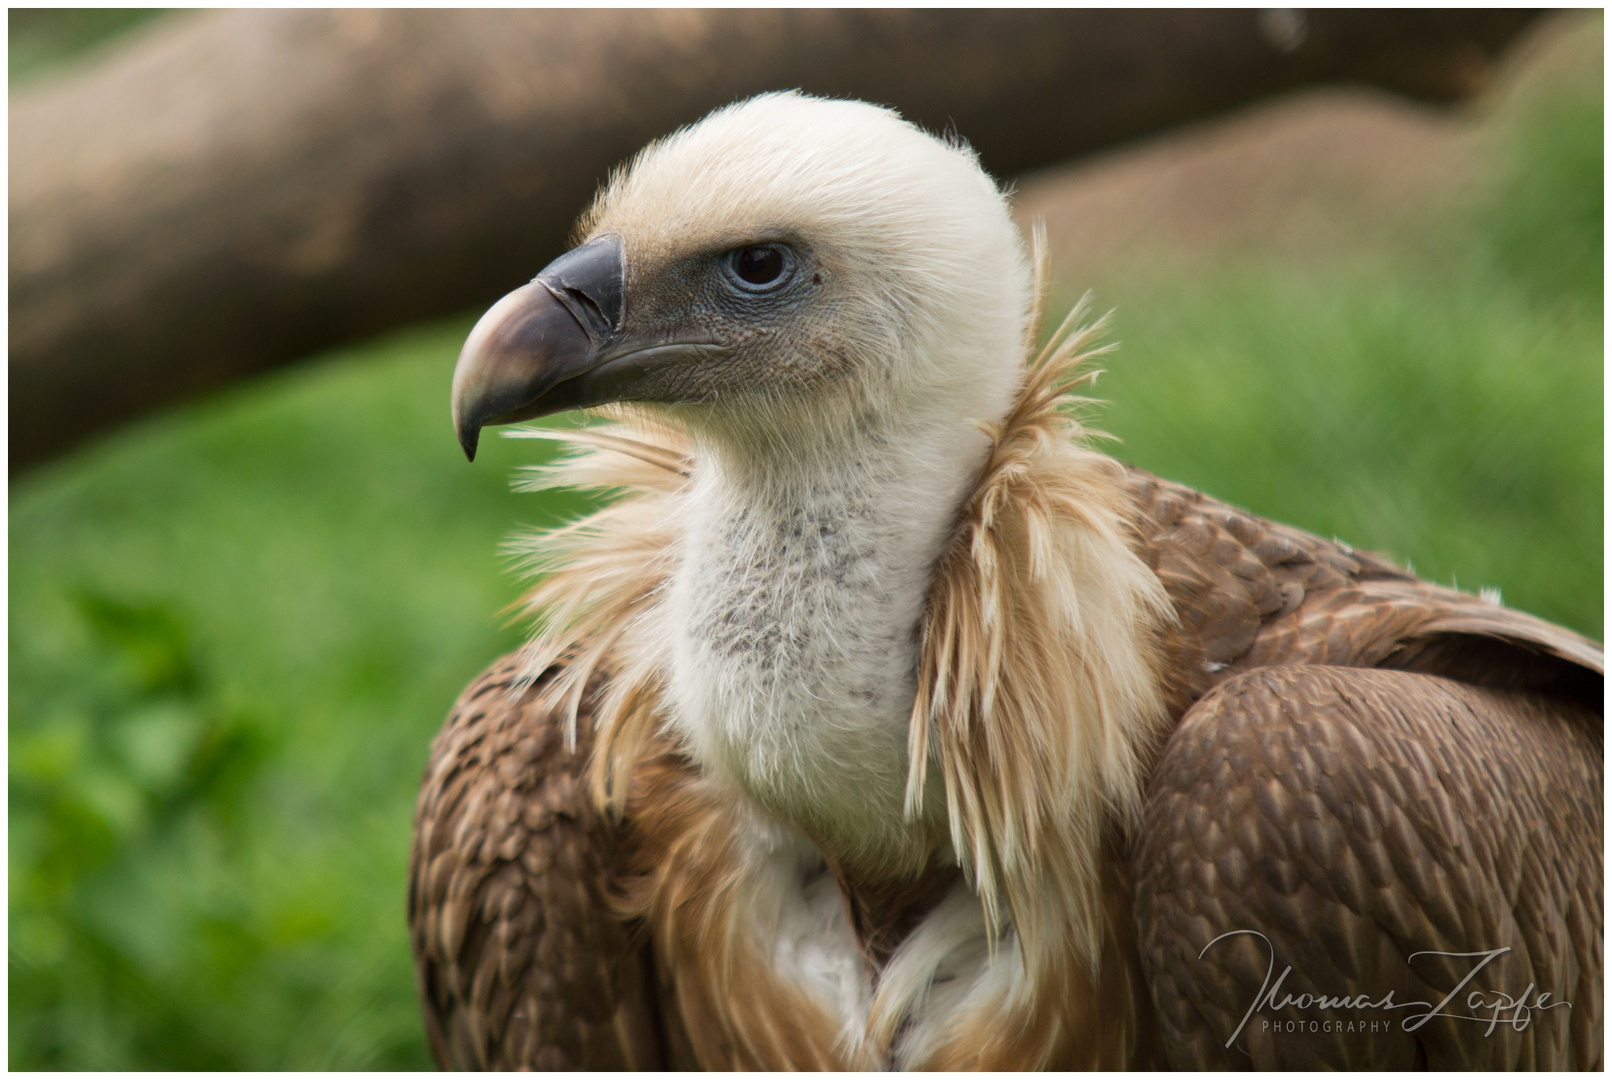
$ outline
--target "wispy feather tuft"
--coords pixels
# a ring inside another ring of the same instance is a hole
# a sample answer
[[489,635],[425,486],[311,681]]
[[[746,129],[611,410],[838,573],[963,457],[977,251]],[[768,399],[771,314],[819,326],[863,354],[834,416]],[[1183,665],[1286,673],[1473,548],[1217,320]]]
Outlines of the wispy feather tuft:
[[656,602],[673,567],[678,534],[674,508],[690,471],[686,449],[677,433],[645,423],[621,421],[580,429],[521,428],[516,436],[561,442],[568,451],[552,463],[526,468],[516,486],[524,491],[563,487],[600,489],[621,493],[615,501],[576,521],[517,540],[513,547],[524,569],[544,576],[523,600],[523,607],[538,619],[538,631],[526,648],[522,670],[528,683],[562,659],[566,662],[547,688],[566,718],[568,747],[575,748],[577,717],[584,693],[597,674],[609,668],[597,708],[598,738],[590,772],[595,797],[608,809],[619,814],[625,804],[632,769],[659,718],[666,660],[663,636],[655,632]]
[[[1155,642],[1174,614],[1163,587],[1134,551],[1129,501],[1119,463],[1091,449],[1078,415],[1089,400],[1076,394],[1098,374],[1089,364],[1105,322],[1088,323],[1085,298],[1027,364],[1016,405],[1001,426],[988,426],[992,449],[957,531],[938,566],[923,620],[918,692],[910,721],[906,812],[918,815],[929,768],[942,770],[953,847],[979,896],[993,936],[1011,926],[1024,967],[1013,991],[975,1015],[1012,1030],[1041,1030],[1051,1045],[1070,1033],[1036,1020],[1048,1001],[1079,991],[1067,984],[1071,962],[1095,976],[1105,951],[1104,842],[1113,825],[1123,830],[1140,818],[1145,762],[1167,723]],[[885,1003],[875,999],[875,1023],[894,1028]],[[967,1026],[982,1038],[991,1022]]]

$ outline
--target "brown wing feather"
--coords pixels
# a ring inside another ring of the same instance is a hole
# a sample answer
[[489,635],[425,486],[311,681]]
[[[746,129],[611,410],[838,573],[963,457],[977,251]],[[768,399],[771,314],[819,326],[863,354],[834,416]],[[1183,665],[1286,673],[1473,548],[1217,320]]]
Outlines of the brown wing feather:
[[1136,505],[1141,554],[1167,588],[1181,621],[1165,638],[1172,703],[1178,716],[1216,683],[1245,671],[1276,664],[1319,664],[1413,670],[1501,688],[1539,690],[1565,696],[1600,709],[1604,667],[1601,645],[1534,617],[1417,579],[1379,556],[1251,515],[1189,488],[1131,469],[1128,488]]
[[[1417,673],[1276,665],[1227,680],[1187,713],[1158,764],[1136,858],[1136,910],[1143,956],[1174,1066],[1181,1067],[1481,1068],[1601,1066],[1602,754],[1599,718],[1555,696],[1477,687]],[[1273,977],[1292,965],[1282,994],[1393,995],[1396,1002],[1440,1001],[1475,961],[1409,957],[1418,951],[1464,952],[1510,948],[1471,984],[1517,996],[1531,985],[1572,1006],[1534,1013],[1525,1030],[1436,1017],[1412,1034],[1399,1025],[1412,1010],[1263,1009],[1251,1016],[1230,1050],[1226,1046],[1267,979],[1267,958],[1274,951]],[[1271,949],[1244,935],[1200,953],[1218,934],[1243,929],[1264,933]],[[1344,1023],[1296,1032],[1268,1024],[1300,1020]]]
[[649,951],[609,909],[610,878],[620,858],[617,839],[590,800],[584,771],[592,722],[580,723],[578,753],[565,750],[561,720],[540,705],[535,686],[516,699],[510,695],[520,668],[513,654],[489,668],[463,694],[433,747],[416,813],[409,896],[409,919],[428,1034],[439,1065],[459,1069],[639,1069],[665,1066]]
[[[1152,988],[1176,1065],[1288,1065],[1597,1065],[1600,1060],[1601,792],[1600,723],[1604,662],[1600,645],[1528,615],[1416,579],[1383,559],[1255,516],[1133,468],[1129,474],[1143,556],[1163,581],[1180,618],[1165,640],[1173,707],[1183,718],[1159,760],[1137,854],[1137,911]],[[1308,1033],[1279,1040],[1265,1031],[1245,1032],[1234,1051],[1223,1046],[1260,987],[1265,957],[1247,937],[1221,944],[1218,955],[1199,961],[1197,951],[1220,932],[1260,928],[1295,972],[1285,991],[1396,993],[1400,1001],[1424,998],[1449,971],[1408,969],[1404,958],[1417,950],[1514,949],[1490,969],[1499,988],[1554,987],[1574,1008],[1542,1014],[1555,1029],[1462,1041],[1474,1025],[1453,1020],[1419,1034]]]

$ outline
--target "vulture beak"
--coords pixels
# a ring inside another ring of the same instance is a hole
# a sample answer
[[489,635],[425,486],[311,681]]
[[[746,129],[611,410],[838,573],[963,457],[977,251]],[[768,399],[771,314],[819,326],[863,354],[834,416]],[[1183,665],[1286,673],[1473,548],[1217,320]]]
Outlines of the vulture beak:
[[623,312],[625,265],[621,238],[608,233],[566,253],[547,266],[531,283],[504,296],[476,324],[461,351],[453,377],[451,406],[457,436],[468,459],[473,462],[482,426],[512,423],[620,399],[621,377],[629,372],[601,369],[622,367],[610,361],[629,359],[618,350]]

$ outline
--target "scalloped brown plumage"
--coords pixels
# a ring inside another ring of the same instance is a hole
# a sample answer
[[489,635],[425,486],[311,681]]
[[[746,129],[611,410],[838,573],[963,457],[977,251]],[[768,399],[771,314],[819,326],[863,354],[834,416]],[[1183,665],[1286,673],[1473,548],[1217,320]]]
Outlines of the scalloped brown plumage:
[[[1112,499],[1132,551],[1162,586],[1175,618],[1156,627],[1152,664],[1170,733],[1136,748],[1146,809],[1109,805],[1107,823],[1076,855],[1092,864],[1090,881],[1093,908],[1028,952],[1030,996],[964,1017],[920,1062],[937,1067],[1197,1066],[1248,1060],[1260,1065],[1599,1066],[1601,1022],[1601,647],[1533,617],[1418,580],[1382,559],[1237,510],[1198,492],[1102,459],[1088,476],[1095,502]],[[665,431],[641,441],[582,434],[645,491],[570,529],[559,557],[581,557],[585,572],[554,576],[534,597],[568,633],[495,665],[467,690],[434,746],[417,816],[409,911],[428,1028],[440,1063],[461,1067],[836,1067],[886,1063],[902,1017],[872,1012],[869,1039],[853,1048],[822,1009],[779,978],[741,925],[749,870],[738,839],[759,810],[711,784],[655,726],[656,673],[615,658],[625,626],[664,574],[666,496],[686,469]],[[1383,1039],[1314,1039],[1247,1032],[1228,1049],[1239,1013],[1260,989],[1260,956],[1244,948],[1203,960],[1197,953],[1219,932],[1259,928],[1312,993],[1432,990],[1403,960],[1413,952],[1514,948],[1495,969],[1505,988],[1546,987],[1573,1008],[1535,1017],[1534,1033],[1486,1040],[1481,1025],[1435,1024]],[[863,878],[828,862],[874,975],[955,880],[957,869],[937,864],[895,881]],[[1077,439],[1077,426],[1053,422],[1080,358],[1074,347],[1044,355],[1028,386],[1045,396],[994,436],[999,447]],[[977,557],[993,500],[976,496],[958,526],[963,563]],[[965,740],[940,754],[979,801],[980,770]],[[623,482],[595,455],[570,468],[584,479]],[[915,729],[942,739],[941,714],[916,709]],[[1008,805],[976,826],[986,834],[1021,808]],[[947,605],[931,604],[929,637],[937,641]],[[955,571],[942,569],[934,591],[959,587]],[[1025,915],[1009,879],[1009,915]]]

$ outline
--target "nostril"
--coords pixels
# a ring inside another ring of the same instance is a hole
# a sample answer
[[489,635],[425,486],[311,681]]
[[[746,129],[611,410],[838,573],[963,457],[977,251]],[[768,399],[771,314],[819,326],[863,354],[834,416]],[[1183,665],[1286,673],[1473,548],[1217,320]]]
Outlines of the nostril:
[[584,312],[600,327],[608,329],[610,324],[608,318],[597,302],[589,295],[580,289],[570,286],[564,286],[563,291],[575,304],[583,308]]
[[624,312],[625,256],[620,237],[614,234],[606,234],[568,252],[545,267],[537,278],[583,325],[597,343],[621,328]]

